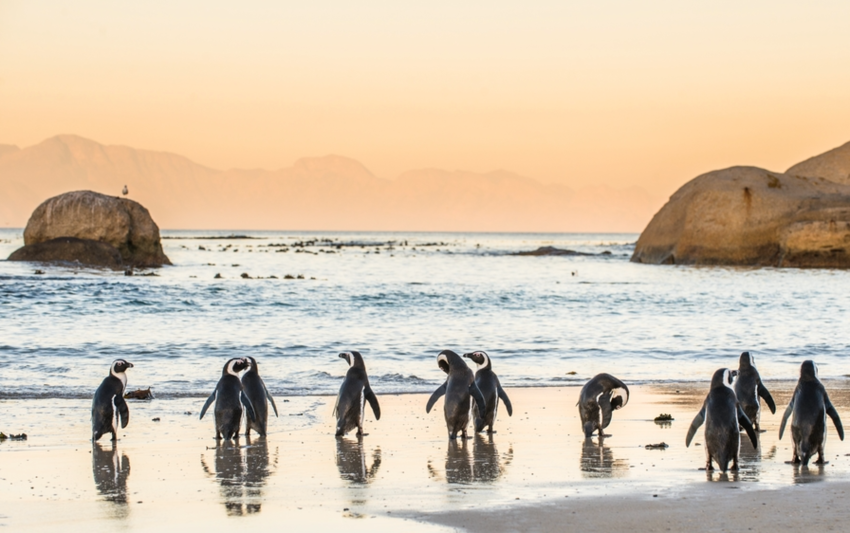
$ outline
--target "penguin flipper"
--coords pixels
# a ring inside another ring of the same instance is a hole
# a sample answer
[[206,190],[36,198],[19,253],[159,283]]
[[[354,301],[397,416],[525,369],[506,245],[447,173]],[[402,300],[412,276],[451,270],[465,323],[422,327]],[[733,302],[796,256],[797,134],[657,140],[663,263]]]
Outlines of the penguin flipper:
[[706,408],[704,403],[702,408],[695,417],[692,422],[689,428],[686,438],[686,447],[690,447],[689,446],[698,428],[704,423],[705,419],[705,414]]
[[500,384],[498,387],[498,396],[501,401],[505,404],[506,409],[509,416],[512,416],[512,405],[506,393]]
[[783,436],[788,418],[789,418],[793,411],[794,406],[796,398],[796,391],[788,405],[782,418],[779,430],[779,439],[781,440]]
[[758,440],[757,435],[748,416],[744,412],[739,403],[737,408],[738,424],[744,428],[753,445],[754,448],[758,448]]
[[844,441],[844,433],[843,426],[837,411],[827,396],[825,396],[825,402],[826,412],[832,420],[835,426],[839,436],[840,440]]
[[256,417],[254,409],[252,404],[250,400],[247,396],[243,390],[240,394],[240,398],[241,402],[245,408],[248,416],[251,421],[255,421]]
[[211,405],[215,400],[217,396],[217,388],[209,397],[205,403],[200,413],[199,419],[203,419],[206,412]]
[[774,401],[770,393],[763,383],[759,380],[757,388],[758,396],[762,398],[766,403],[770,410],[773,415],[776,411],[776,406]]
[[273,408],[276,417],[278,417],[278,413],[274,400],[272,396],[266,387],[264,383],[263,382],[263,386],[265,394],[265,395],[269,401]]
[[439,398],[445,395],[447,387],[447,382],[444,382],[441,386],[436,389],[429,399],[426,405],[426,413],[429,413],[433,406]]
[[[610,400],[611,392],[601,394],[597,400],[602,415],[601,428],[603,429],[607,427],[610,423],[612,418],[613,413],[613,409]],[[600,430],[600,434],[602,433]]]
[[475,399],[478,409],[480,418],[484,419],[486,416],[486,402],[483,395],[477,385],[473,382],[469,387],[469,392],[471,396]]
[[126,428],[128,424],[129,420],[129,409],[125,400],[122,394],[117,394],[114,399],[114,403],[117,409],[120,419],[121,427]]
[[372,409],[375,416],[376,420],[380,420],[381,413],[379,404],[376,396],[372,389],[367,385],[364,389],[365,398],[369,403]]

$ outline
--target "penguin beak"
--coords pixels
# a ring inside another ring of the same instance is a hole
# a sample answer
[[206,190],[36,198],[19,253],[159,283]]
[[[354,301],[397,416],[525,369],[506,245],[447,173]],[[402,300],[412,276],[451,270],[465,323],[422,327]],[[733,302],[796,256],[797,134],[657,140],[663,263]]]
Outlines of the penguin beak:
[[338,357],[341,358],[347,359],[347,357],[346,353],[340,353],[339,352]]
[[128,368],[133,368],[134,366],[133,364],[128,362],[127,364]]

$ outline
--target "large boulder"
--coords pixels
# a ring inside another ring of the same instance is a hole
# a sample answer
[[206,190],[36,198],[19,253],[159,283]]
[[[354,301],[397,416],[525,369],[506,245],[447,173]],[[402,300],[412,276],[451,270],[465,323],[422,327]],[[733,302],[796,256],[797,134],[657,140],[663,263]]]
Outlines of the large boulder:
[[701,175],[682,186],[652,219],[638,240],[631,261],[658,264],[741,265],[758,266],[850,268],[850,186],[824,179],[777,173],[754,167],[734,167]]
[[50,198],[37,207],[31,216],[24,232],[24,242],[27,247],[62,237],[69,237],[106,243],[117,249],[125,265],[139,267],[155,267],[172,264],[163,252],[158,227],[152,219],[147,209],[135,201],[101,194],[90,191],[74,191]]
[[22,261],[60,263],[73,263],[82,265],[119,270],[123,268],[123,260],[118,250],[108,243],[72,237],[61,237],[44,242],[25,246],[13,252],[9,257],[8,261]]
[[807,177],[820,177],[837,183],[850,184],[850,141],[839,147],[819,155],[806,160],[793,166],[786,171],[786,174]]

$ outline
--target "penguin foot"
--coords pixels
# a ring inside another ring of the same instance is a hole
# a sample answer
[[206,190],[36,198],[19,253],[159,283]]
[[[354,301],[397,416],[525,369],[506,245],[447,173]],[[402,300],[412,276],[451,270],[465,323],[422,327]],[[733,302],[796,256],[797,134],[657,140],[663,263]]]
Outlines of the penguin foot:
[[601,438],[607,438],[613,436],[610,434],[599,433],[598,437],[599,436]]

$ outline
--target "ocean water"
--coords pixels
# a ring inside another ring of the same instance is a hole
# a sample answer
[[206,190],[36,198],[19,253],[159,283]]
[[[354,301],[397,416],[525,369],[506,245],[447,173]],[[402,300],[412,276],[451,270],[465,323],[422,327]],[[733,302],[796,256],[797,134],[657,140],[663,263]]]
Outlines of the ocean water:
[[[637,234],[532,234],[196,231],[163,231],[163,248],[175,265],[130,276],[108,271],[0,261],[0,398],[90,397],[115,357],[123,357],[136,365],[129,373],[129,389],[151,387],[159,398],[209,395],[227,358],[252,354],[270,390],[276,395],[335,394],[348,366],[337,353],[357,349],[364,355],[373,388],[379,392],[430,392],[445,379],[435,362],[440,349],[487,351],[504,386],[553,386],[582,382],[598,372],[609,372],[628,382],[707,381],[717,367],[736,367],[738,354],[749,349],[765,379],[794,379],[803,359],[815,359],[825,379],[845,379],[850,370],[850,272],[837,270],[797,270],[639,265],[628,262]],[[24,244],[20,228],[0,230],[0,258]],[[543,246],[566,248],[593,255],[539,257],[512,255]]]

